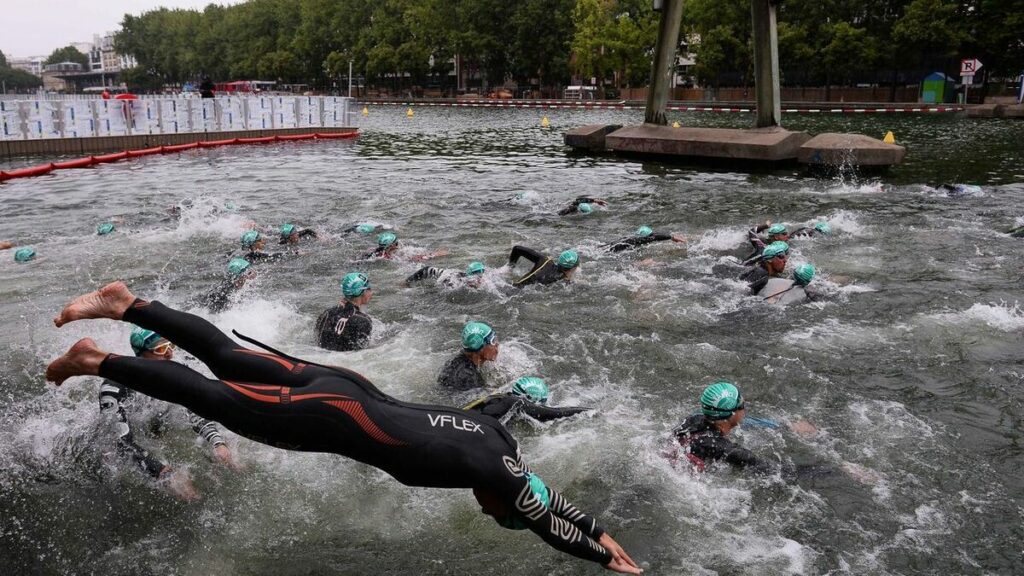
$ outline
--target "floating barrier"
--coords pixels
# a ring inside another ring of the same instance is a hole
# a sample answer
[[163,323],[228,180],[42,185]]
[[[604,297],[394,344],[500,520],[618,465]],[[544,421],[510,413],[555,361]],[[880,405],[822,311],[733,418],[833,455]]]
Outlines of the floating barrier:
[[127,159],[158,154],[174,153],[201,148],[211,148],[230,145],[251,144],[261,144],[279,141],[285,142],[309,140],[327,140],[356,138],[359,132],[335,133],[313,133],[295,135],[282,135],[252,138],[238,138],[222,140],[193,142],[187,144],[164,146],[125,151],[103,155],[98,155],[56,163],[50,163],[7,171],[0,171],[0,183],[9,180],[45,175],[55,170],[85,168],[99,164],[115,162]]
[[[610,110],[644,109],[645,105],[626,101],[596,102],[553,100],[531,100],[509,101],[484,100],[474,101],[441,101],[437,102],[421,101],[412,102],[408,101],[367,100],[363,102],[365,111],[367,105],[446,107],[491,108],[534,108],[541,109]],[[877,106],[845,106],[839,107],[807,106],[789,106],[781,111],[787,113],[944,113],[965,111],[965,106],[924,106],[888,105],[883,107]],[[705,106],[677,104],[668,105],[666,110],[683,112],[751,113],[755,111],[755,106]]]

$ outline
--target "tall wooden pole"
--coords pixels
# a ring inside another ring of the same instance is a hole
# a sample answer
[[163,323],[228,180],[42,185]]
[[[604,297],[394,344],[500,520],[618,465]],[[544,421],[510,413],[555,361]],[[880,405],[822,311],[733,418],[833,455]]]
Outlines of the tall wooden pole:
[[654,2],[656,6],[661,5],[661,16],[657,43],[655,47],[650,86],[647,96],[645,114],[645,123],[661,125],[667,124],[665,113],[674,74],[675,62],[682,16],[683,0],[662,0]]
[[776,5],[780,0],[751,0],[752,9],[755,79],[755,86],[757,103],[756,124],[757,128],[781,126],[781,108],[776,9]]

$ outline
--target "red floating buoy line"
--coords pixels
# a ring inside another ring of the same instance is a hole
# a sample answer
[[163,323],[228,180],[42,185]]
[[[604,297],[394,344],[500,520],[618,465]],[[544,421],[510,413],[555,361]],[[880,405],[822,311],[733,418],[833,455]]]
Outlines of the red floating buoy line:
[[99,164],[110,163],[132,158],[161,154],[173,153],[202,148],[212,148],[230,145],[255,144],[322,139],[348,139],[357,137],[359,132],[346,132],[344,133],[310,133],[294,135],[279,135],[262,137],[242,138],[194,142],[185,144],[161,146],[136,150],[130,150],[102,155],[96,155],[67,161],[50,163],[7,171],[0,170],[0,182],[8,180],[45,175],[55,170],[84,168]]

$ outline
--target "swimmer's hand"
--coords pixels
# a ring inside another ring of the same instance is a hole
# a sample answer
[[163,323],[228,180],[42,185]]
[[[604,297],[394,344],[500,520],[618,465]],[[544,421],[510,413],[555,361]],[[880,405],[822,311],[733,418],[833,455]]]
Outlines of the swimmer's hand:
[[643,571],[639,567],[608,533],[604,533],[597,542],[606,548],[612,556],[612,560],[604,566],[605,568],[619,573],[630,574],[642,574]]
[[795,422],[791,422],[787,424],[791,431],[802,436],[812,436],[818,433],[818,429],[812,424],[805,420],[800,420]]
[[213,448],[213,457],[216,462],[225,466],[234,471],[239,471],[243,470],[243,466],[236,460],[233,454],[228,446],[224,444],[219,444]]
[[672,234],[671,237],[672,241],[678,243],[684,243],[687,241],[685,236],[681,234]]
[[843,462],[839,467],[852,478],[862,484],[869,485],[874,485],[882,480],[881,475],[876,472],[857,464],[850,462]]
[[199,499],[199,495],[189,475],[186,471],[174,471],[170,467],[166,467],[160,472],[159,479],[166,482],[167,490],[173,495],[181,500],[188,502],[194,501]]

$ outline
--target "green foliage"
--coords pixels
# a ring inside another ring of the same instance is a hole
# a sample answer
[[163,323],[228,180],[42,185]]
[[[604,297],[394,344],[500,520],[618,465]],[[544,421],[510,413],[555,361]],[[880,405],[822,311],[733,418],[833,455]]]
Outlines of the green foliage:
[[23,70],[6,67],[0,67],[0,80],[8,91],[22,91],[34,89],[42,86],[42,79],[36,76]]
[[58,64],[64,62],[73,62],[81,64],[85,70],[89,70],[89,59],[87,55],[83,53],[73,46],[68,46],[54,50],[44,62],[44,65]]
[[9,67],[9,65],[5,55],[4,55],[2,51],[0,51],[0,69],[5,69]]

